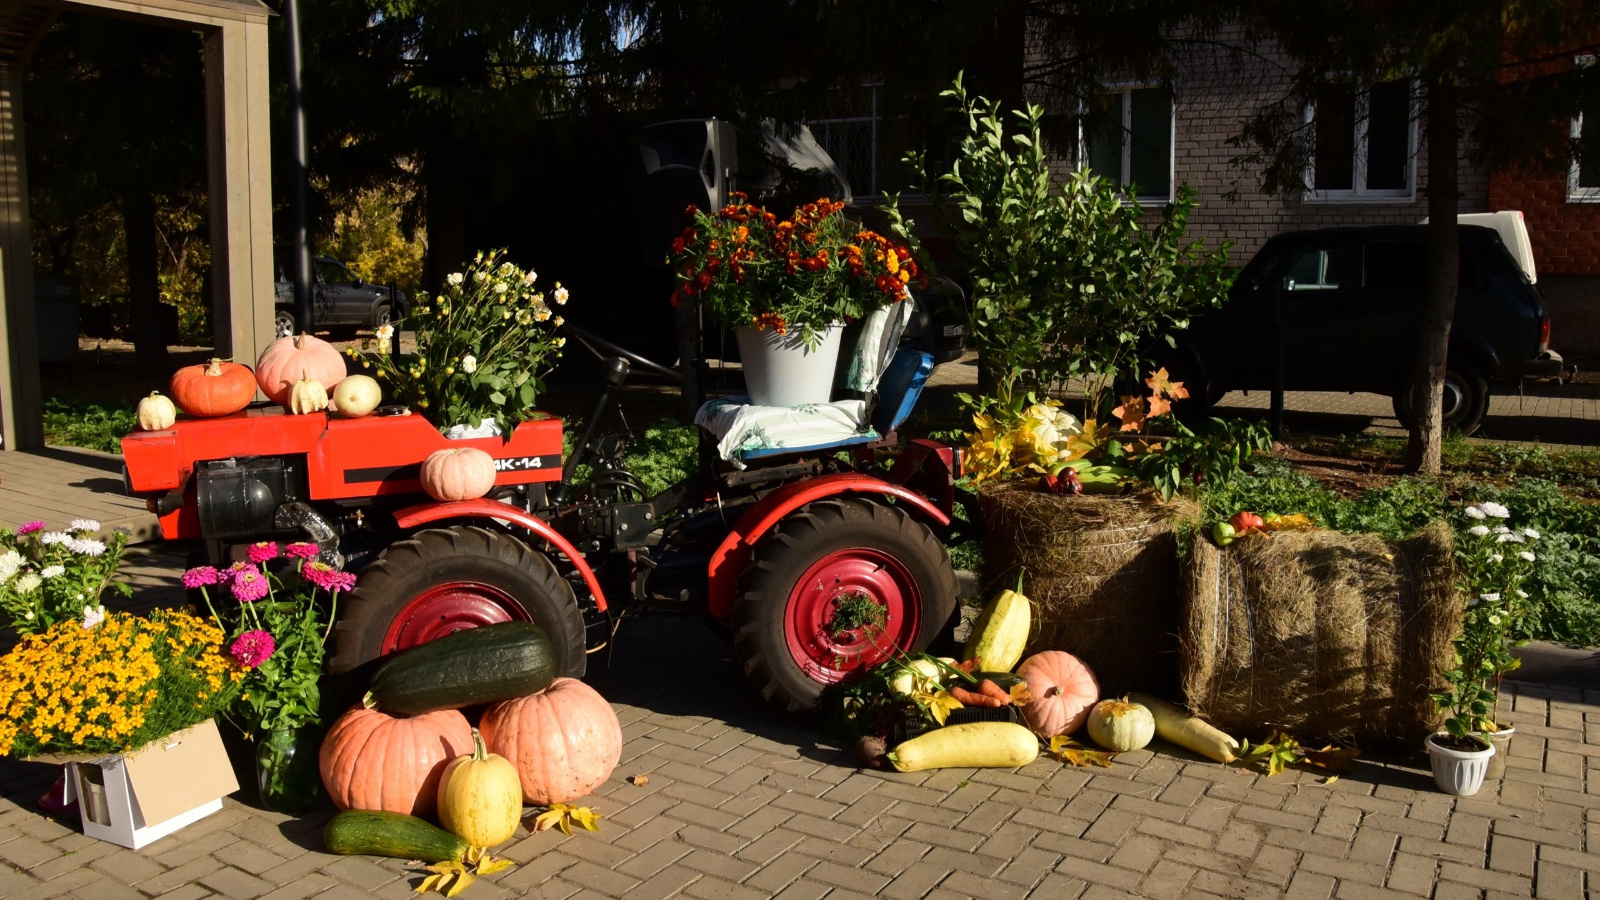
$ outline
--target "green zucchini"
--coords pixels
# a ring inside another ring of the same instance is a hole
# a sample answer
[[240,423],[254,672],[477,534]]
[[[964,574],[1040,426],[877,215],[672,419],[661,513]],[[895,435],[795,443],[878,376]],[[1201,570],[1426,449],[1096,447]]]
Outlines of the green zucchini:
[[415,715],[438,710],[465,707],[529,695],[547,689],[557,675],[558,660],[547,634],[538,626],[529,622],[511,621],[460,631],[394,654],[376,668],[364,706],[400,715]]
[[347,810],[336,814],[325,826],[324,839],[326,850],[343,855],[372,855],[434,863],[462,859],[470,848],[469,843],[455,835],[417,817],[387,811]]

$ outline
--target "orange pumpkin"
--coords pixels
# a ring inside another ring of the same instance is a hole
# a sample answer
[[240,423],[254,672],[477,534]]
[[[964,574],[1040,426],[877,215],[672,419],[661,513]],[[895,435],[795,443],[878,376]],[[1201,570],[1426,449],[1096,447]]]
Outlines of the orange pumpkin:
[[172,377],[169,392],[179,407],[188,414],[199,417],[216,417],[238,412],[251,402],[255,395],[257,385],[250,368],[243,365],[214,358],[208,363],[180,368]]
[[588,793],[608,779],[620,759],[622,736],[618,718],[609,703],[585,683],[571,678],[556,678],[549,688],[539,693],[494,704],[485,713],[478,727],[489,749],[511,761],[517,769],[525,801],[536,806],[571,801]]
[[312,335],[302,334],[277,339],[265,349],[257,360],[256,379],[262,391],[276,403],[286,406],[293,384],[304,379],[310,379],[320,382],[325,390],[330,392],[347,375],[344,357],[331,344]]
[[440,780],[451,759],[474,750],[472,731],[465,717],[458,710],[443,710],[412,717],[399,717],[358,705],[340,717],[326,735],[319,756],[320,773],[331,799],[339,809],[379,810],[418,816],[429,816],[435,811]]
[[424,491],[436,501],[455,501],[475,499],[486,495],[494,486],[496,471],[493,457],[481,449],[467,447],[439,450],[429,455],[422,464],[420,478]]
[[1045,738],[1071,734],[1083,725],[1099,698],[1099,686],[1093,673],[1077,657],[1062,651],[1043,651],[1024,660],[1015,673],[1024,678],[1032,699],[1021,709],[1028,726],[1039,736]]

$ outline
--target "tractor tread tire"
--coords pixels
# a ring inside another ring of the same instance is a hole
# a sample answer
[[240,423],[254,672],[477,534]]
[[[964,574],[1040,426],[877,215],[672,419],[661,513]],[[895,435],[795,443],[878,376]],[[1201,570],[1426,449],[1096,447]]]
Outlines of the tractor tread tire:
[[560,659],[559,676],[579,678],[585,674],[587,660],[584,623],[570,583],[562,577],[549,558],[515,537],[472,525],[423,530],[386,548],[378,558],[363,570],[355,588],[347,595],[332,631],[332,646],[326,671],[336,678],[369,669],[381,654],[383,641],[394,619],[417,594],[432,582],[456,579],[447,570],[469,559],[473,578],[496,584],[521,601],[528,616],[546,632]]
[[738,581],[738,593],[731,615],[734,652],[747,678],[766,703],[789,712],[815,709],[825,686],[808,677],[792,659],[784,635],[786,609],[794,583],[822,555],[861,544],[892,551],[917,579],[922,606],[919,630],[911,651],[923,651],[950,625],[957,591],[954,572],[944,545],[927,526],[896,507],[866,499],[816,501],[787,516],[757,544]]

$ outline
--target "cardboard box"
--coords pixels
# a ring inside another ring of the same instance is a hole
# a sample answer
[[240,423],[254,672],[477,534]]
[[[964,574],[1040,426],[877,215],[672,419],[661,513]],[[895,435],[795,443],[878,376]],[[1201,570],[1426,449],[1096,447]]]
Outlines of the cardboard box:
[[223,808],[221,798],[239,788],[215,723],[208,721],[164,738],[133,752],[68,762],[67,801],[78,800],[84,834],[135,850]]

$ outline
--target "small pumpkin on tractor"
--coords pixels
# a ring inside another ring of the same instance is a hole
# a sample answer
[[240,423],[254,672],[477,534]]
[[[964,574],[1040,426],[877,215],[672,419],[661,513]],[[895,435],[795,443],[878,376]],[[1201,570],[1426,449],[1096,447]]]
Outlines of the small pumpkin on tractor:
[[[608,646],[624,613],[645,608],[703,615],[732,640],[735,655],[754,688],[769,702],[791,711],[814,707],[823,689],[870,668],[897,651],[924,649],[953,625],[958,583],[942,539],[950,524],[960,451],[928,440],[908,441],[883,475],[874,466],[914,407],[933,367],[932,356],[900,341],[905,320],[897,303],[894,324],[850,353],[871,359],[881,376],[861,393],[863,418],[856,432],[766,449],[732,434],[741,412],[714,401],[699,417],[723,454],[703,453],[699,472],[651,497],[627,467],[630,432],[600,428],[634,366],[676,379],[677,373],[570,325],[562,327],[600,360],[605,387],[572,455],[563,459],[563,422],[553,416],[523,421],[505,438],[447,440],[432,423],[402,407],[381,407],[363,418],[338,418],[321,411],[295,415],[265,402],[216,418],[189,418],[123,438],[128,491],[146,498],[168,540],[198,540],[207,563],[227,563],[252,542],[281,538],[316,542],[324,560],[359,574],[334,624],[327,671],[359,691],[382,657],[461,630],[511,620],[534,621],[550,638],[559,676],[582,677],[589,654]],[[424,493],[421,464],[435,450],[480,449],[494,459],[494,487],[482,498],[440,502]],[[581,485],[574,477],[581,466],[591,473]]]

